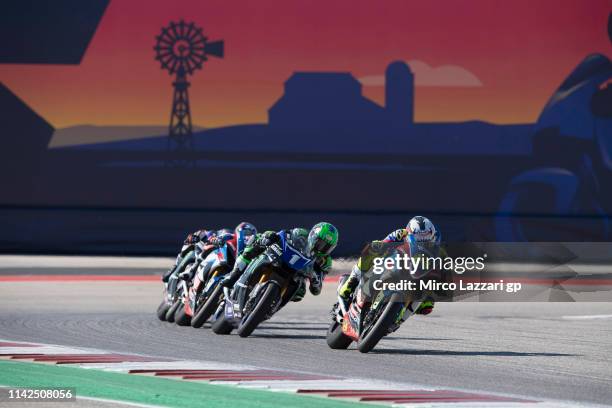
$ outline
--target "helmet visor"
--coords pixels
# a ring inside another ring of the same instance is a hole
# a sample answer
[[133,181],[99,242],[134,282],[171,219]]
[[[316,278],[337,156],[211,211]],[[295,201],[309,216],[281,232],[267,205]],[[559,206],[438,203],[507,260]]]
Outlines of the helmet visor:
[[329,243],[323,239],[317,239],[314,244],[312,249],[314,253],[319,254],[323,254],[327,255],[328,254],[333,250],[334,246],[333,244]]

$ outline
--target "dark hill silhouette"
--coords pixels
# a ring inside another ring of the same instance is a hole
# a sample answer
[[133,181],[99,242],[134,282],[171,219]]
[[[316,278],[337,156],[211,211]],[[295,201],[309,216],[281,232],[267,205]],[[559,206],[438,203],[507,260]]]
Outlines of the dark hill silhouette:
[[[531,124],[497,125],[479,121],[470,122],[428,123],[417,123],[404,133],[390,132],[377,138],[370,132],[360,133],[351,128],[344,131],[303,129],[286,130],[276,129],[262,124],[231,126],[200,131],[194,134],[196,152],[268,152],[338,154],[404,154],[479,155],[528,155],[531,151]],[[102,151],[163,152],[167,150],[167,137],[161,136],[141,139],[65,147],[67,149]]]
[[[77,125],[75,126],[66,127],[56,129],[49,147],[53,148],[58,147],[108,142],[115,141],[137,139],[159,136],[166,136],[168,132],[168,126],[150,125],[131,126],[121,125],[106,125],[102,126],[98,125]],[[204,128],[195,126],[192,128],[197,131],[205,130]]]

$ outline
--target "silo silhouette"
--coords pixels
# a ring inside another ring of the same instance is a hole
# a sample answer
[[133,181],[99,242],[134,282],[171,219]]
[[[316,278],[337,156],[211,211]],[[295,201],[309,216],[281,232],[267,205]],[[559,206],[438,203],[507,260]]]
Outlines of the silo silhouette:
[[401,128],[408,127],[413,124],[414,116],[414,76],[409,67],[404,61],[395,61],[388,65],[385,74],[385,108],[389,114],[389,118],[393,127]]

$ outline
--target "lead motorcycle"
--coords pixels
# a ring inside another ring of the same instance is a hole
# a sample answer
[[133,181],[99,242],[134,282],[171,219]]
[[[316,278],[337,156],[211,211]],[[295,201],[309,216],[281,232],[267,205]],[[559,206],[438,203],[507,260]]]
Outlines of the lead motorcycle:
[[[326,338],[328,346],[333,349],[347,349],[351,343],[356,342],[358,350],[363,353],[371,351],[382,338],[397,330],[404,321],[415,313],[426,298],[432,298],[434,294],[421,291],[385,290],[374,290],[371,279],[367,283],[362,277],[356,289],[352,300],[347,306],[343,299],[339,296],[331,311],[332,321],[328,329]],[[422,269],[416,270],[404,270],[395,265],[384,273],[380,278],[383,282],[399,281],[407,278],[413,280],[418,284],[418,280],[431,279],[440,279],[441,275],[435,271]],[[420,247],[413,241],[412,245],[406,244],[395,248],[387,257],[394,258],[398,253],[401,257],[405,254],[416,256],[416,251],[410,249]],[[420,253],[426,252],[430,256],[434,255],[433,251],[425,249],[421,246]],[[339,288],[343,285],[348,276],[346,275],[339,281]]]
[[218,334],[229,334],[235,327],[239,336],[248,337],[261,322],[270,318],[291,300],[300,286],[302,280],[310,276],[313,260],[304,254],[306,247],[306,240],[299,237],[294,237],[287,231],[279,231],[280,242],[272,245],[250,263],[244,273],[249,275],[249,279],[245,287],[238,282],[233,289],[223,288],[224,296],[223,301],[215,313],[216,319],[212,326],[212,330]]

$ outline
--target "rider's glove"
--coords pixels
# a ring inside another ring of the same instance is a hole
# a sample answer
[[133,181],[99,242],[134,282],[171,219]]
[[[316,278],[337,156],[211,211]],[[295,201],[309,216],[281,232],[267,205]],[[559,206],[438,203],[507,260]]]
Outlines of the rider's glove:
[[185,244],[194,244],[200,241],[201,239],[202,230],[198,230],[198,231],[191,233],[188,235],[185,241]]
[[310,293],[316,296],[319,295],[322,289],[324,274],[315,272],[314,271],[309,278],[310,283],[309,287]]
[[272,244],[272,240],[270,238],[263,236],[262,236],[259,241],[258,244],[263,247],[267,247],[271,245]]
[[215,246],[219,247],[222,246],[223,242],[220,238],[215,236],[215,237],[210,238],[208,242],[212,245]]

